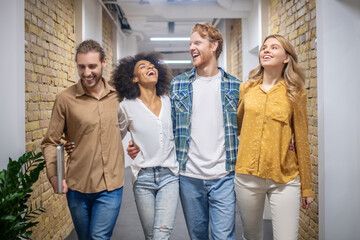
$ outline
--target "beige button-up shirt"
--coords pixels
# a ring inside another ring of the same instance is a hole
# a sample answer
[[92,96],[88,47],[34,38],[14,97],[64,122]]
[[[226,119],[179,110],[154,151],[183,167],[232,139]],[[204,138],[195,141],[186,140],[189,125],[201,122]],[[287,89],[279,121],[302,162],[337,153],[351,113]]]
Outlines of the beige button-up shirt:
[[105,86],[104,92],[99,100],[95,98],[82,86],[81,81],[62,92],[56,98],[52,113],[51,119],[47,133],[42,143],[42,150],[46,163],[47,175],[49,179],[57,175],[56,154],[56,147],[60,142],[62,134],[64,133],[69,142],[75,142],[75,148],[68,160],[65,178],[69,189],[85,193],[93,193],[105,190],[111,191],[122,187],[124,183],[124,153],[120,131],[118,125],[117,109],[119,104],[118,96],[114,88],[103,79]]

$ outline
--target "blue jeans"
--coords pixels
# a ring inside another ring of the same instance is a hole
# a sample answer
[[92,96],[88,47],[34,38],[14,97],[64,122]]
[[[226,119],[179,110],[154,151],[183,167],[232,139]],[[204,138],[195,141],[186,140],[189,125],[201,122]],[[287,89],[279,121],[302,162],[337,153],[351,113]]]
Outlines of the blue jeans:
[[146,168],[141,169],[135,182],[133,188],[137,208],[140,219],[146,240],[154,239],[157,240],[169,239],[172,231],[176,212],[179,198],[179,185],[178,176],[175,176],[168,168],[158,167]]
[[96,193],[82,193],[70,190],[67,193],[67,197],[68,205],[79,240],[98,239],[110,239],[118,216],[122,199],[123,189],[122,187],[113,191],[104,191]]
[[214,240],[226,240],[230,239],[235,240],[235,230],[236,202],[234,188],[234,172],[232,172],[223,178],[211,180],[204,180],[183,176],[180,175],[180,196],[186,223],[191,240],[209,240],[209,225],[210,223],[211,239]]

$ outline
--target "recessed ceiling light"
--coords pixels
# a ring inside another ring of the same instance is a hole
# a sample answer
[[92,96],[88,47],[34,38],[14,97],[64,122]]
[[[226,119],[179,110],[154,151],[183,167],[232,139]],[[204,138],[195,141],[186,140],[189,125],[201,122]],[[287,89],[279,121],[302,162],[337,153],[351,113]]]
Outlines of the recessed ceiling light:
[[153,37],[149,39],[151,40],[149,41],[190,41],[190,37]]
[[190,64],[191,62],[191,60],[164,60],[161,62],[168,64]]

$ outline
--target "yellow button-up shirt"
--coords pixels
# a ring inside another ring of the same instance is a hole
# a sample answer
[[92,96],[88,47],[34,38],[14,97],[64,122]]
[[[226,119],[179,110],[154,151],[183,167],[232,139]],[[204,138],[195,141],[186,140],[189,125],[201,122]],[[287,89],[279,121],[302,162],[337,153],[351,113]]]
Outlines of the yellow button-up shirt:
[[75,147],[68,161],[66,172],[66,181],[69,189],[78,191],[84,193],[93,193],[105,190],[111,191],[122,187],[124,183],[124,152],[118,122],[117,110],[119,102],[116,90],[103,79],[105,86],[102,96],[99,100],[95,98],[82,86],[81,81],[62,92],[57,97],[53,109],[48,131],[42,143],[42,150],[46,163],[47,175],[49,179],[53,176],[57,176],[56,155],[56,147],[60,142],[62,135],[64,132],[69,142],[75,142]]
[[[296,104],[292,104],[289,100],[286,94],[286,87],[283,80],[267,92],[263,91],[259,84],[250,88],[245,92],[245,82],[240,85],[240,89],[239,104],[237,113],[238,121],[238,127],[240,131],[240,140],[235,171],[236,173],[249,174],[273,180],[280,183],[286,183],[296,178],[300,174],[301,189],[303,197],[307,197],[312,196],[311,183],[311,173],[310,154],[308,138],[308,124],[306,104],[307,100],[305,90],[300,96]],[[293,135],[295,139],[296,152],[289,150],[290,141]]]

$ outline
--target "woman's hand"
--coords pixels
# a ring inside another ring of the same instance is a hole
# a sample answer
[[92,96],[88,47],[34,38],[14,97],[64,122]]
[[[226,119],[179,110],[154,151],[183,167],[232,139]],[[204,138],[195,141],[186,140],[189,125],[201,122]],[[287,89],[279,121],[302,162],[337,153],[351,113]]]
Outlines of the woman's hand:
[[64,148],[68,155],[70,156],[70,155],[75,147],[75,142],[67,142],[64,144]]
[[64,136],[62,136],[61,139],[67,142],[64,145],[64,149],[69,156],[70,156],[70,155],[75,147],[75,142],[68,142],[67,138]]
[[288,151],[289,150],[295,152],[295,142],[293,138],[291,138],[289,145]]
[[302,205],[301,205],[303,209],[307,209],[309,208],[311,203],[313,202],[313,197],[303,197],[302,200]]

